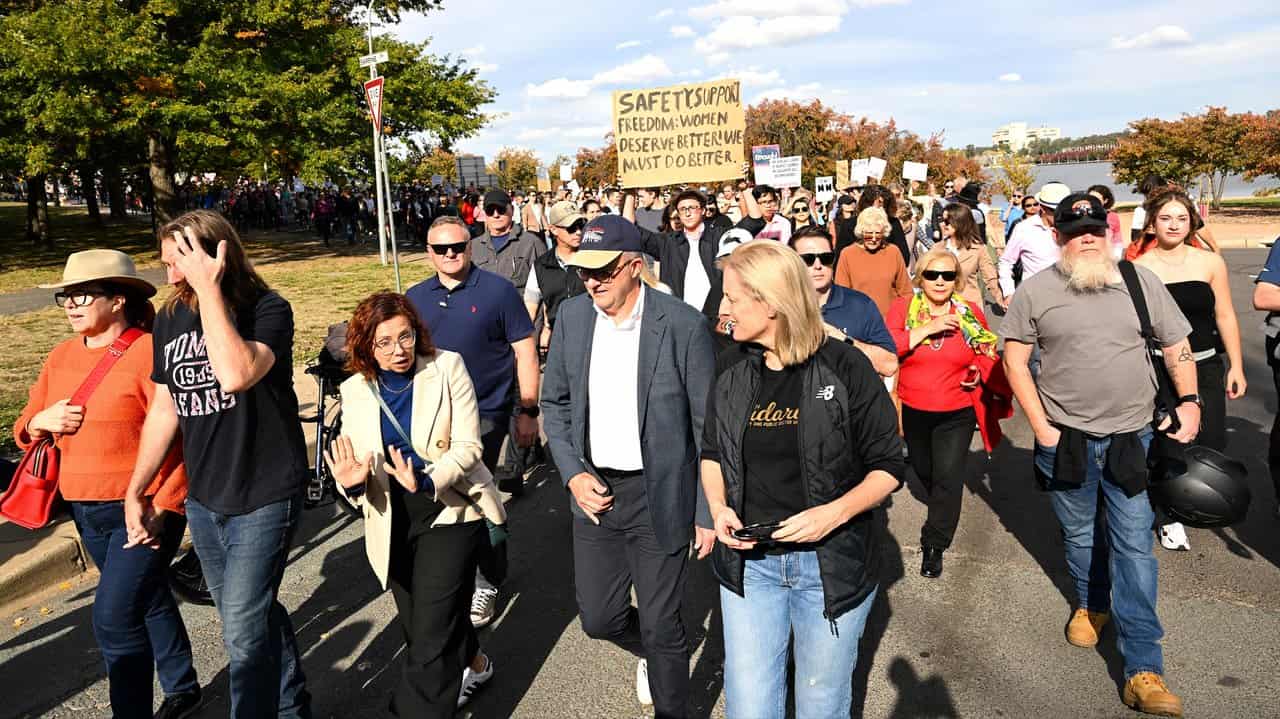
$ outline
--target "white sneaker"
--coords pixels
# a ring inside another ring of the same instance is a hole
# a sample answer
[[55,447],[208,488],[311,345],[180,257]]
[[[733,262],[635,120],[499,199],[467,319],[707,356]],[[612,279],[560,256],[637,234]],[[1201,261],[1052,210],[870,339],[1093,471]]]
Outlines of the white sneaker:
[[1159,533],[1161,544],[1166,550],[1176,550],[1189,551],[1190,549],[1188,538],[1183,525],[1177,522],[1162,525],[1159,529]]
[[489,624],[494,618],[498,593],[497,588],[477,588],[474,592],[470,612],[470,616],[473,627],[480,628]]
[[653,702],[649,682],[646,659],[639,659],[636,671],[636,692],[639,703],[644,706],[652,706]]
[[494,663],[484,654],[485,663],[484,668],[481,672],[476,672],[468,665],[464,670],[457,706],[461,707],[468,702],[472,693],[488,681],[494,675]]

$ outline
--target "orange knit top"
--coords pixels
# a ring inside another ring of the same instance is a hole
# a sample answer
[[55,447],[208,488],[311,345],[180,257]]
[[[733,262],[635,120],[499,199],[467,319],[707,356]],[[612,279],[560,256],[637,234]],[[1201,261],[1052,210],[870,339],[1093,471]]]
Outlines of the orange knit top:
[[[147,333],[137,339],[110,370],[86,403],[83,422],[76,433],[57,437],[56,444],[60,450],[59,491],[65,499],[73,501],[106,501],[123,499],[135,464],[143,424],[156,387],[150,378],[152,367],[152,335]],[[26,426],[36,414],[59,401],[70,398],[107,351],[107,347],[87,349],[81,337],[76,336],[58,345],[48,356],[36,382],[29,390],[29,400],[15,423],[14,436],[19,447],[26,449],[34,442]],[[147,492],[157,507],[182,513],[187,490],[187,478],[182,461],[180,441],[175,441]]]

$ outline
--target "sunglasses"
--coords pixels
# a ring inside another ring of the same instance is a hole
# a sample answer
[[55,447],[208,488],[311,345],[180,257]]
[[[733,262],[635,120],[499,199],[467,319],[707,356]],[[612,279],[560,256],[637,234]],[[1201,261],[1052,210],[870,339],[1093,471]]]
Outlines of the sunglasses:
[[806,206],[794,206],[793,209],[793,213],[808,213],[810,209]]
[[1023,210],[1033,210],[1039,207],[1039,202],[1030,202],[1032,203],[1027,203],[1023,205]]
[[582,232],[583,229],[587,221],[584,219],[575,220],[570,226],[562,229],[570,234],[576,234]]
[[578,276],[584,283],[589,280],[593,280],[602,285],[611,283],[627,266],[628,263],[620,262],[620,258],[599,269],[577,268],[576,272]]
[[484,212],[490,216],[493,217],[499,216],[504,214],[508,211],[509,206],[498,204],[489,204],[484,207]]
[[810,267],[814,266],[815,261],[819,262],[822,266],[828,267],[832,266],[835,260],[835,252],[824,252],[822,253],[801,253],[800,257],[806,266]]
[[955,281],[958,272],[951,270],[947,271],[927,269],[921,271],[921,275],[928,281],[935,281],[941,278],[946,281]]
[[67,300],[70,299],[74,307],[84,307],[93,303],[96,298],[109,296],[109,293],[99,290],[78,290],[71,292],[59,292],[54,294],[54,301],[57,306],[61,307],[65,307]]
[[451,253],[455,255],[461,255],[465,253],[470,243],[465,241],[463,242],[444,244],[429,244],[428,246],[435,255],[440,256],[446,256]]

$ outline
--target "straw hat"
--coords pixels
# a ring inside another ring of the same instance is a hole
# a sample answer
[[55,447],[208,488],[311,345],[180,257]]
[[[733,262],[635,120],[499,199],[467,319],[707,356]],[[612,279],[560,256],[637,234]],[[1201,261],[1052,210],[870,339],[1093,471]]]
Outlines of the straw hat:
[[107,281],[132,287],[140,291],[144,297],[148,298],[156,294],[156,287],[138,275],[134,262],[127,254],[116,250],[104,249],[96,249],[73,253],[68,256],[64,269],[62,282],[38,285],[42,289],[60,289],[94,281]]

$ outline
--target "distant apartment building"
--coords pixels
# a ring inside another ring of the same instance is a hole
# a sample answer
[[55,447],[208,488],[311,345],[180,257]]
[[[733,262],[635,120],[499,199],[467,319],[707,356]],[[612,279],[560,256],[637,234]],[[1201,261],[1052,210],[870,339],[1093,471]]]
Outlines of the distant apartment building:
[[992,135],[992,144],[997,147],[1002,147],[1016,152],[1022,150],[1031,142],[1038,140],[1054,140],[1062,138],[1060,128],[1043,126],[1033,128],[1029,128],[1026,122],[1013,122],[999,127]]

